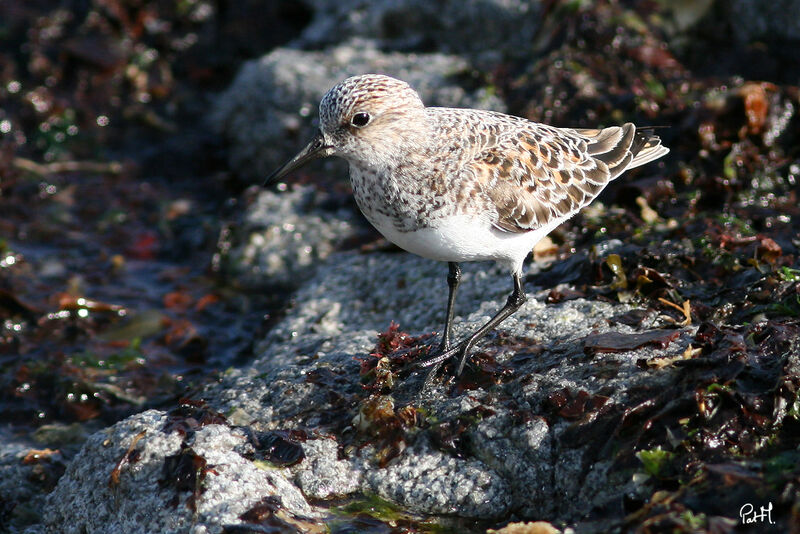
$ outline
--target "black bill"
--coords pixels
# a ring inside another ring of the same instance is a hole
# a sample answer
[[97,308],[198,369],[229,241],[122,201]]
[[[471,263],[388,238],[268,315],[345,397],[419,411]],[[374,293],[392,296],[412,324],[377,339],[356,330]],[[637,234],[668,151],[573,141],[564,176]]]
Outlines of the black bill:
[[298,168],[313,160],[320,158],[329,156],[333,154],[333,148],[325,143],[325,139],[320,131],[304,149],[293,158],[275,171],[265,180],[263,185],[266,186],[276,181]]

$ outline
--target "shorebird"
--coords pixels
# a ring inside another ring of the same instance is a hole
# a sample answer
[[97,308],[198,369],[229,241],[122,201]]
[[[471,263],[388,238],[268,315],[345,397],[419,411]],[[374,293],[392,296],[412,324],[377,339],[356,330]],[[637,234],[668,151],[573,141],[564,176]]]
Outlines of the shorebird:
[[[443,361],[458,355],[456,375],[460,375],[475,343],[520,308],[526,299],[521,279],[523,261],[542,238],[589,203],[612,181],[626,171],[660,158],[669,152],[650,128],[637,129],[632,123],[595,129],[558,128],[493,111],[425,106],[417,92],[405,82],[385,75],[371,74],[350,77],[330,89],[320,102],[320,130],[310,143],[264,181],[267,186],[308,162],[321,157],[338,156],[348,161],[354,197],[362,213],[383,236],[404,250],[428,258],[449,263],[448,292],[444,330],[437,353],[417,365],[431,367],[424,384],[428,385]],[[459,262],[495,260],[510,271],[514,289],[496,315],[458,344],[451,343],[455,298],[461,275]]]

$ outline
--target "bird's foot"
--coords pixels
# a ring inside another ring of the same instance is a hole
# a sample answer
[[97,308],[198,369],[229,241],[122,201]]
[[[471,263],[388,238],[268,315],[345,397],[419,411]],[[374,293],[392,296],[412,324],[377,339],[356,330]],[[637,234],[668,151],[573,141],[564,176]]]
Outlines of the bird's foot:
[[427,389],[443,363],[447,360],[453,357],[458,357],[459,363],[455,373],[456,377],[460,375],[463,369],[469,351],[472,345],[468,339],[452,347],[442,345],[435,355],[431,357],[416,363],[416,366],[422,368],[430,368],[426,376],[422,390]]

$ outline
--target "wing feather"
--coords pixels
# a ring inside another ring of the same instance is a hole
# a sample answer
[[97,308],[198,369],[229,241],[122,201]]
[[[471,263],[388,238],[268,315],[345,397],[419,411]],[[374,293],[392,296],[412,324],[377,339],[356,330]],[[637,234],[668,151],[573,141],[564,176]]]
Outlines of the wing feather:
[[559,220],[564,220],[592,201],[608,183],[630,167],[637,166],[662,156],[668,151],[651,131],[645,130],[638,132],[633,124],[590,130],[561,129],[522,120],[515,120],[502,132],[497,132],[492,136],[494,143],[485,145],[476,155],[469,168],[496,209],[497,219],[494,223],[495,227],[510,232],[526,232]]

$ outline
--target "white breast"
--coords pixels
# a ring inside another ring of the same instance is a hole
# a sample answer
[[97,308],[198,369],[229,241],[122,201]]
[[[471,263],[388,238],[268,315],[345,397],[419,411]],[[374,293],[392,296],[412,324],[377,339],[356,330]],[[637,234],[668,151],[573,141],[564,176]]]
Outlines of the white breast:
[[388,217],[378,215],[370,218],[371,222],[387,239],[405,250],[423,257],[440,261],[455,262],[492,260],[504,264],[513,272],[519,273],[524,260],[539,240],[552,230],[560,221],[554,221],[554,224],[524,233],[514,233],[498,230],[486,220],[479,217],[461,214],[437,219],[432,226],[408,232],[399,232]]

